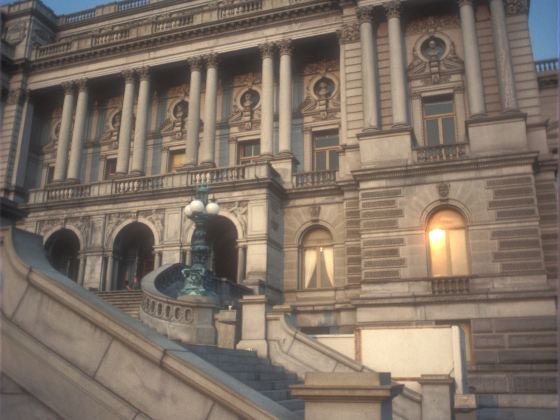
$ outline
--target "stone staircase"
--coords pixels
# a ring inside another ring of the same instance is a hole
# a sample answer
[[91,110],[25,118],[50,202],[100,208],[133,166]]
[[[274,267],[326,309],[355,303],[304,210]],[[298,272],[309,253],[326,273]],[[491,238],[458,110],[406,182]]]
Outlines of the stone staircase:
[[139,319],[139,312],[142,301],[142,290],[119,290],[117,291],[103,291],[95,292],[97,296],[134,318]]
[[214,346],[182,344],[186,348],[213,365],[286,408],[303,419],[304,415],[304,401],[292,397],[289,388],[291,384],[302,383],[294,373],[290,373],[281,367],[272,365],[268,360],[259,358],[256,353],[251,351],[220,348]]

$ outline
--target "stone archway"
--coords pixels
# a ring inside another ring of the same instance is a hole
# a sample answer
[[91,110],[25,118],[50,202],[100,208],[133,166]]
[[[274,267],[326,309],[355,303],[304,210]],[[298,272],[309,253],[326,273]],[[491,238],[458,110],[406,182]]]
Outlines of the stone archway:
[[119,290],[136,287],[134,279],[141,280],[142,277],[154,269],[154,236],[150,228],[146,225],[140,222],[133,222],[122,229],[115,238],[113,249],[114,264],[111,288],[114,290]]
[[211,250],[210,267],[218,277],[227,279],[233,282],[237,282],[238,265],[237,236],[237,230],[234,224],[228,218],[219,216],[207,224],[208,242]]
[[70,229],[63,228],[51,234],[45,244],[45,248],[47,253],[47,257],[52,266],[58,271],[77,282],[79,273],[79,261],[80,241],[76,234]]

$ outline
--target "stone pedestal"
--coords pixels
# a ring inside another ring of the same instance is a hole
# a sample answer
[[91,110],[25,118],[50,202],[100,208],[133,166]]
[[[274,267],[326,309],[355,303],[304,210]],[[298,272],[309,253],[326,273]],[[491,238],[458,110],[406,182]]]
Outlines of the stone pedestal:
[[239,315],[238,311],[234,309],[222,310],[214,315],[215,326],[217,331],[217,347],[234,349],[239,339],[238,316]]
[[362,166],[382,166],[405,165],[412,162],[412,130],[409,126],[402,128],[397,128],[389,130],[366,130],[358,135],[360,146],[360,158]]
[[452,418],[453,409],[452,405],[451,390],[454,380],[447,375],[422,375],[419,381],[422,387],[422,418],[433,420],[447,420]]
[[263,295],[255,295],[253,296],[245,296],[240,302],[242,306],[242,324],[241,341],[237,344],[237,348],[247,350],[256,351],[259,357],[268,358],[268,347],[266,339],[266,320],[267,298]]
[[208,296],[182,296],[177,299],[163,299],[145,293],[140,314],[141,321],[171,339],[179,340],[186,343],[212,345],[216,345],[216,330],[213,323],[215,314],[219,307],[217,298]]
[[473,119],[466,122],[471,154],[486,154],[501,151],[526,151],[528,147],[527,139],[526,120],[526,114],[522,113],[509,113],[498,117]]
[[286,154],[280,155],[269,162],[274,169],[280,176],[285,187],[291,188],[292,184],[292,177],[295,172],[295,168],[297,161],[291,154],[287,153]]
[[305,420],[337,420],[342,419],[365,420],[392,420],[392,398],[401,392],[403,385],[396,385],[391,383],[390,374],[370,373],[326,373],[312,372],[306,374],[304,384],[290,386],[292,395],[305,401]]

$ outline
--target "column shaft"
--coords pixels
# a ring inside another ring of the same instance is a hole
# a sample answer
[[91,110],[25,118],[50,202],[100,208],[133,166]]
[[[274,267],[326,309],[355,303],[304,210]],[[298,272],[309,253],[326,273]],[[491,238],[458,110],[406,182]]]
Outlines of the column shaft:
[[74,87],[73,83],[65,83],[63,86],[65,93],[62,114],[62,119],[59,133],[55,167],[53,179],[55,181],[63,181],[65,178],[68,161],[68,144],[70,139],[72,124],[72,118],[75,99],[74,94]]
[[218,80],[217,67],[217,54],[212,54],[206,57],[207,63],[205,100],[204,115],[204,129],[203,136],[202,165],[215,166],[214,158],[215,154],[215,140],[217,104],[217,84]]
[[86,121],[88,109],[88,96],[87,79],[83,79],[78,82],[79,91],[77,101],[76,112],[73,131],[67,179],[74,181],[79,181],[80,177],[80,170],[82,166],[81,157],[82,157],[85,132]]
[[482,115],[486,112],[485,108],[483,87],[477,36],[476,33],[475,18],[472,0],[459,0],[462,33],[465,58],[465,70],[467,86],[467,92],[469,103],[470,116]]
[[518,110],[518,106],[517,101],[510,49],[507,31],[505,13],[503,0],[490,0],[490,6],[495,56],[496,54],[497,73],[501,100],[502,112]]
[[376,129],[380,128],[379,101],[379,96],[377,76],[377,69],[376,44],[374,31],[371,19],[372,15],[371,9],[359,9],[360,29],[360,36],[362,59],[362,74],[364,109],[364,129],[372,128]]
[[150,76],[148,67],[143,67],[139,72],[140,79],[136,117],[134,139],[134,143],[132,165],[132,172],[137,175],[143,175],[145,171],[145,154],[148,124],[150,101]]
[[133,108],[135,93],[135,81],[133,71],[127,71],[122,73],[125,78],[125,83],[121,121],[118,140],[118,151],[116,173],[119,174],[127,174],[129,166],[130,146],[130,140],[132,127],[133,113]]
[[407,98],[407,81],[403,59],[403,46],[400,17],[400,2],[395,1],[385,5],[388,22],[389,45],[390,55],[391,92],[392,102],[393,126],[409,125],[408,115]]
[[280,42],[280,58],[279,113],[279,153],[291,154],[291,141],[292,119],[292,78],[291,57],[292,49],[290,40]]
[[190,82],[189,103],[187,121],[186,161],[186,165],[193,166],[197,164],[198,148],[200,124],[200,105],[201,83],[201,58],[194,58],[189,60],[190,72]]
[[270,43],[259,46],[262,58],[262,82],[261,115],[261,140],[260,147],[261,155],[266,156],[272,156],[273,152],[274,102],[273,62],[274,45]]

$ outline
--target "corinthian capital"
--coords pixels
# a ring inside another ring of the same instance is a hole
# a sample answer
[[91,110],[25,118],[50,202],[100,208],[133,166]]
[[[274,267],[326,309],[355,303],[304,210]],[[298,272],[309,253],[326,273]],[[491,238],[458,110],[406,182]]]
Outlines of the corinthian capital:
[[133,82],[135,73],[134,70],[128,69],[121,72],[121,73],[124,78],[126,83]]
[[218,54],[214,53],[211,53],[206,55],[205,54],[204,58],[206,62],[207,68],[213,68],[217,67],[219,61],[219,57]]
[[194,71],[200,71],[202,66],[203,62],[202,58],[197,56],[198,57],[192,57],[188,59],[187,58],[187,62],[191,72]]
[[74,82],[72,81],[69,81],[61,83],[61,85],[64,91],[65,95],[72,94],[74,93]]
[[280,55],[291,55],[293,51],[293,47],[292,42],[290,39],[285,39],[287,40],[282,40],[277,43],[280,53]]
[[373,7],[369,6],[370,7],[359,7],[357,11],[358,22],[361,24],[364,23],[368,23],[372,21],[373,17]]
[[262,59],[263,58],[272,58],[274,53],[274,44],[272,43],[263,43],[265,44],[260,44],[258,47],[260,51]]
[[79,80],[76,83],[77,86],[79,91],[85,91],[87,88],[88,79],[87,78],[83,78]]
[[393,0],[383,5],[385,9],[386,15],[388,19],[393,18],[400,18],[401,8],[400,0]]
[[149,66],[145,66],[136,70],[136,71],[138,74],[140,80],[149,80],[150,76],[150,68]]

